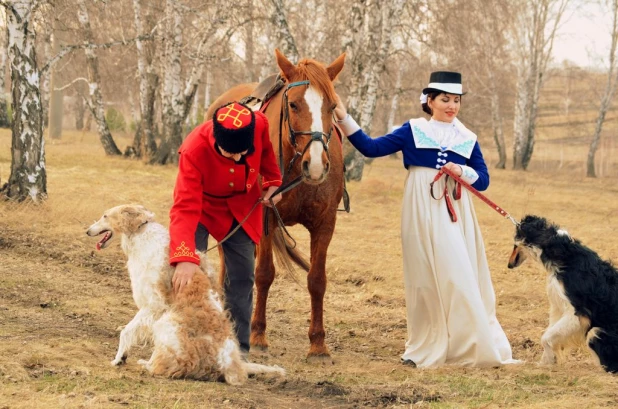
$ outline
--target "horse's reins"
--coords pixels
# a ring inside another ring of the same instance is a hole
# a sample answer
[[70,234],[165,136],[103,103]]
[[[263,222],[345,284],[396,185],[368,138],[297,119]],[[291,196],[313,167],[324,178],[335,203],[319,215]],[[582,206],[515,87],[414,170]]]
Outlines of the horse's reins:
[[[286,86],[283,92],[281,107],[281,111],[279,117],[279,166],[282,177],[284,183],[276,190],[271,197],[277,194],[287,192],[303,182],[303,178],[302,173],[291,181],[285,182],[290,174],[297,159],[303,156],[309,148],[312,142],[317,141],[321,142],[328,158],[330,156],[329,149],[329,145],[332,133],[332,126],[328,134],[318,131],[297,131],[293,129],[290,119],[288,97],[288,91],[292,88],[305,85],[309,87],[310,81],[304,80],[291,83]],[[283,148],[283,122],[287,123],[290,142],[293,147],[295,152],[286,169],[284,169]],[[279,226],[283,233],[288,236],[293,243],[292,248],[296,247],[296,242],[286,228],[282,218],[277,208],[271,201],[271,208],[277,220]],[[311,135],[311,139],[305,146],[301,153],[296,149],[297,145],[296,138],[297,135]],[[266,211],[264,223],[264,233],[268,236],[268,214]],[[287,241],[284,240],[287,245]]]
[[[438,200],[444,198],[446,203],[448,212],[450,217],[453,222],[457,222],[457,217],[451,198],[451,194],[448,190],[448,177],[451,177],[455,182],[455,187],[453,190],[452,196],[454,200],[459,200],[461,196],[461,186],[465,187],[465,188],[479,198],[502,216],[508,219],[516,226],[519,224],[508,212],[496,204],[469,184],[464,181],[447,168],[442,167],[430,184],[430,194],[433,199]],[[435,196],[433,186],[443,175],[446,175],[445,186],[441,196],[437,197]]]
[[332,132],[332,126],[328,134],[320,131],[295,131],[292,126],[289,113],[288,94],[289,90],[295,87],[304,85],[309,86],[310,81],[306,80],[291,83],[287,85],[283,93],[281,108],[279,130],[279,142],[280,170],[283,172],[282,132],[282,126],[283,122],[287,122],[290,141],[295,150],[297,145],[296,138],[297,135],[311,135],[311,141],[307,143],[302,152],[296,151],[291,164],[301,155],[302,157],[312,142],[317,141],[321,142],[328,156],[329,156],[328,145],[329,145]]
[[[305,154],[312,142],[317,141],[321,142],[327,155],[330,156],[328,149],[332,133],[332,126],[328,134],[323,132],[303,131],[295,131],[292,126],[289,113],[288,94],[288,90],[297,86],[309,85],[311,81],[305,80],[288,84],[284,90],[279,123],[279,165],[280,171],[283,177],[283,182],[269,198],[273,212],[281,229],[293,242],[292,248],[296,247],[296,242],[286,228],[278,210],[274,203],[272,198],[278,194],[282,194],[292,189],[303,182],[302,174],[290,181],[285,181],[291,172],[296,160]],[[290,141],[295,150],[294,155],[285,172],[283,162],[283,122],[287,122]],[[231,237],[234,233],[238,231],[246,221],[261,201],[260,198],[253,206],[249,212],[241,222],[220,241],[215,245],[207,249],[206,252],[215,248]],[[311,141],[309,141],[301,152],[295,149],[297,145],[296,140],[296,135],[311,135]],[[264,112],[270,101],[269,101],[261,107],[260,111]],[[264,226],[265,234],[268,234],[268,223],[265,221]]]

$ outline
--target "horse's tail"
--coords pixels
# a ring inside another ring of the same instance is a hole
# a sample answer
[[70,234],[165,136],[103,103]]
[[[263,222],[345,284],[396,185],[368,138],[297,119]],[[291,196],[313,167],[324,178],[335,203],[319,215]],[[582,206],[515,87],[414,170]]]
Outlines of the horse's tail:
[[309,272],[310,267],[310,263],[300,251],[288,243],[280,232],[279,228],[272,230],[273,240],[273,250],[279,264],[292,278],[296,282],[300,285],[302,285],[296,274],[294,264],[296,264],[306,272]]

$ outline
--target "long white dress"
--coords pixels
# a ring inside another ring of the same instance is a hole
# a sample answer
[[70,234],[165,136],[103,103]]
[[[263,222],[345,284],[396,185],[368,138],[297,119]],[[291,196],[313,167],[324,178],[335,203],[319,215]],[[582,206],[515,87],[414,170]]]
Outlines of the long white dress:
[[[431,197],[429,187],[438,170],[425,167],[410,166],[405,184],[401,225],[403,253],[408,339],[402,359],[411,359],[419,367],[434,367],[451,364],[466,366],[487,367],[520,362],[512,359],[512,351],[506,336],[496,317],[495,298],[481,233],[475,213],[471,195],[463,188],[461,199],[453,201],[458,220],[452,223],[444,200],[436,200]],[[443,145],[448,144],[449,132],[434,128]],[[445,180],[444,176],[433,187],[438,195],[443,191]],[[449,187],[452,192],[452,180]]]

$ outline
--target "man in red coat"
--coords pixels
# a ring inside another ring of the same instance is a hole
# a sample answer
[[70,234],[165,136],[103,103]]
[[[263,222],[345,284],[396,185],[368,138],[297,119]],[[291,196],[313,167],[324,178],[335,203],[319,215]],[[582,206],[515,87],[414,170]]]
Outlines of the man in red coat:
[[[281,176],[270,139],[267,119],[261,112],[256,112],[237,102],[232,102],[216,110],[212,119],[197,127],[189,134],[179,150],[179,170],[174,191],[174,202],[170,212],[170,263],[176,267],[172,281],[175,291],[179,291],[190,282],[194,274],[199,271],[199,257],[195,254],[196,250],[206,251],[209,235],[220,241],[233,230],[249,215],[241,227],[222,243],[226,272],[226,278],[224,286],[226,308],[231,314],[241,351],[248,353],[251,320],[255,262],[255,245],[259,242],[262,232],[262,204],[270,206],[270,197],[281,184]],[[282,198],[278,193],[272,199],[275,204]],[[261,187],[257,174],[262,176]]]

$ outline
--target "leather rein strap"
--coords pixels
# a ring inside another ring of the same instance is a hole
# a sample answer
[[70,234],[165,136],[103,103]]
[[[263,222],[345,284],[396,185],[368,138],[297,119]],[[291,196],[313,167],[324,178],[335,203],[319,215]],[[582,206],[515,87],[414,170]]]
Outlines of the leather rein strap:
[[[516,226],[519,224],[508,212],[496,204],[469,184],[464,181],[447,168],[442,167],[430,184],[430,193],[432,198],[436,200],[440,200],[444,198],[446,202],[448,212],[452,222],[457,222],[457,216],[452,202],[451,195],[454,200],[459,200],[461,197],[461,188],[462,186],[476,196],[501,215],[509,220]],[[441,196],[437,198],[434,194],[434,185],[443,175],[446,175],[445,186]],[[455,181],[455,187],[453,190],[452,195],[448,190],[448,186],[447,182],[449,177]]]

